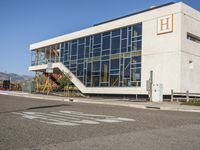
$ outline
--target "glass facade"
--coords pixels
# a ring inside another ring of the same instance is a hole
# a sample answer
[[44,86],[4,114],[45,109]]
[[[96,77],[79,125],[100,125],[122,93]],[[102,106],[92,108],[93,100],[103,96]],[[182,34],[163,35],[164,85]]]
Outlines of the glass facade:
[[[141,86],[141,61],[142,39],[142,23],[138,23],[133,25],[101,33],[96,34],[81,38],[68,41],[58,44],[60,62],[62,62],[80,81],[88,87],[136,87]],[[40,54],[42,55],[42,51]]]
[[54,45],[49,46],[42,48],[41,48],[34,50],[31,51],[31,66],[37,65],[46,64],[50,62],[59,62],[60,60],[60,44],[56,44]]

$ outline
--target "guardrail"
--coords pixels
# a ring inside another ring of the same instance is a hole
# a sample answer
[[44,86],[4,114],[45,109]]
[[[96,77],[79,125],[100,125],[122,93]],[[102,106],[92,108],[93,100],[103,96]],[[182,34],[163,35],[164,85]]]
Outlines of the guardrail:
[[60,62],[60,58],[59,57],[55,57],[57,58],[46,59],[35,61],[31,61],[31,66],[40,65],[50,63],[55,63]]
[[178,102],[180,98],[181,99],[183,100],[184,99],[188,102],[192,96],[193,98],[196,97],[200,98],[200,93],[191,93],[187,90],[186,92],[174,92],[172,89],[171,92],[171,102],[173,102],[175,98],[176,99],[177,99]]

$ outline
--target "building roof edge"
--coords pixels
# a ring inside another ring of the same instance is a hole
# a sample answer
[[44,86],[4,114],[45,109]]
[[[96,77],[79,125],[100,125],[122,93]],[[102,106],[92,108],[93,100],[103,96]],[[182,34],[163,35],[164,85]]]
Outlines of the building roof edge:
[[145,9],[141,11],[136,12],[123,16],[119,17],[109,20],[95,24],[92,26],[96,26],[111,22],[117,20],[131,16],[132,16],[142,13],[156,9],[170,5],[172,5],[176,3],[174,2],[171,2],[164,4],[151,8]]

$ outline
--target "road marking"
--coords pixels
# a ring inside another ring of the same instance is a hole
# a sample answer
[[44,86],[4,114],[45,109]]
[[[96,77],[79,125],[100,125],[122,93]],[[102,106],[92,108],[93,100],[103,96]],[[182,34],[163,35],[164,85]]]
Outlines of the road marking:
[[49,124],[67,126],[74,126],[84,124],[100,124],[101,122],[110,123],[115,123],[127,121],[136,121],[135,119],[125,118],[112,116],[106,115],[88,114],[82,112],[70,111],[60,111],[56,112],[50,112],[46,113],[42,112],[13,112],[13,114],[20,115],[24,118],[34,120],[36,120],[40,122]]

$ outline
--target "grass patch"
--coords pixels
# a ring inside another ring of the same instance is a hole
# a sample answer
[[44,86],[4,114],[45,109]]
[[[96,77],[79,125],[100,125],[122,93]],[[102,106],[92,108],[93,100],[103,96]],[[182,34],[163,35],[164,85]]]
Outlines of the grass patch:
[[180,104],[182,105],[189,105],[196,106],[200,106],[200,100],[194,99],[193,100],[189,100],[189,102],[184,102]]

